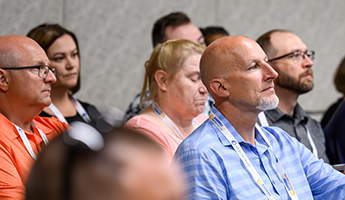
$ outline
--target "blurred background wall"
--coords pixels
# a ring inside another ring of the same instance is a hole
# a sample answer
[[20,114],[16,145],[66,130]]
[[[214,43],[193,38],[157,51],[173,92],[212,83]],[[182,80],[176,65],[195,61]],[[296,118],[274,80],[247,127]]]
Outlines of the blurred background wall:
[[76,34],[79,41],[81,56],[81,70],[82,84],[81,89],[76,96],[85,101],[95,104],[104,110],[115,106],[124,112],[133,98],[141,89],[144,72],[144,63],[149,57],[152,50],[151,37],[151,29],[156,19],[173,11],[183,11],[190,17],[193,23],[199,27],[218,25],[225,27],[232,35],[243,35],[256,40],[258,36],[271,29],[287,29],[300,36],[309,49],[316,51],[316,59],[313,67],[315,85],[312,91],[299,97],[299,101],[303,108],[310,113],[314,118],[319,119],[323,111],[340,96],[333,84],[333,76],[336,68],[345,54],[345,1],[341,0],[328,1],[324,0],[292,0],[286,1],[278,0],[148,0],[9,0],[0,0],[0,35],[11,34],[26,35],[29,30],[42,23],[59,23]]

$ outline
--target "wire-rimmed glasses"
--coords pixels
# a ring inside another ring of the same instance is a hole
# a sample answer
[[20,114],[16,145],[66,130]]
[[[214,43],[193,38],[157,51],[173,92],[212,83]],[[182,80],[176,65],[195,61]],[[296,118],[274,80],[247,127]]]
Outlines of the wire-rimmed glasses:
[[33,66],[17,67],[2,68],[0,69],[9,70],[14,70],[31,69],[38,69],[38,76],[43,79],[47,78],[49,71],[50,69],[54,75],[55,77],[57,71],[55,67],[50,67],[47,65],[36,65],[38,66]]
[[268,62],[271,62],[276,60],[281,59],[288,56],[292,55],[293,58],[295,63],[296,63],[301,60],[300,58],[306,59],[305,58],[305,56],[308,56],[310,60],[312,60],[313,61],[315,56],[315,52],[313,51],[307,51],[309,50],[302,52],[304,51],[297,50],[296,51],[280,56],[279,57],[268,60]]

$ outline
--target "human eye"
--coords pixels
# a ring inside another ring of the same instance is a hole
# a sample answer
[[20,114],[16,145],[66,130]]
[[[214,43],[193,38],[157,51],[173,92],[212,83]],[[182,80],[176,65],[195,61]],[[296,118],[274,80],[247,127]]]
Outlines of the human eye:
[[39,67],[39,72],[41,75],[42,76],[47,74],[49,69],[48,70],[48,66],[42,65],[40,66]]
[[298,50],[294,52],[293,55],[293,56],[297,58],[297,57],[301,56],[304,52],[303,52],[299,50]]
[[78,56],[78,52],[73,52],[71,55],[72,58],[74,58]]
[[247,69],[249,70],[253,70],[257,68],[259,66],[256,64],[252,65]]
[[65,58],[63,56],[58,56],[60,57],[56,57],[52,59],[52,60],[56,62],[60,62]]
[[195,74],[189,77],[192,82],[196,82],[200,80],[200,74]]

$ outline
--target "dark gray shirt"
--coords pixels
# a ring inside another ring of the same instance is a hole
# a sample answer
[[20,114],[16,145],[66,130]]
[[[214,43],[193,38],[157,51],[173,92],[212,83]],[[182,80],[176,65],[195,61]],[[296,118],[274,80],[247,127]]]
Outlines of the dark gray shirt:
[[329,160],[326,154],[325,141],[323,130],[320,124],[315,120],[308,116],[298,103],[295,108],[293,116],[285,114],[281,110],[277,108],[272,110],[264,111],[269,125],[272,126],[278,126],[284,130],[293,137],[294,137],[312,151],[312,147],[308,139],[307,135],[307,131],[305,127],[307,127],[315,144],[318,153],[318,157],[323,159],[327,163],[329,163]]

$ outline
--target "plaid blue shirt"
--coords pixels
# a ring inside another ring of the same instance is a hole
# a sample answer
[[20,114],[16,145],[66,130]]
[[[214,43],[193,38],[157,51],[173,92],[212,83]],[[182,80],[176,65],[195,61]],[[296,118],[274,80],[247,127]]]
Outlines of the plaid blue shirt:
[[[272,146],[274,154],[258,132],[255,137],[256,147],[244,141],[243,139],[221,113],[214,106],[212,110],[216,116],[220,119],[233,135],[239,143],[267,187],[275,199],[290,199],[284,187],[283,182],[279,174],[274,152],[283,166],[294,188],[299,199],[345,199],[345,176],[315,156],[302,144],[281,129],[276,127],[264,127],[263,131],[267,137]],[[256,183],[244,164],[229,142],[218,128],[208,119],[186,139],[182,142],[175,154],[174,161],[180,163],[185,173],[186,182],[188,187],[187,198],[191,200],[198,199],[257,199],[267,200],[266,196]]]

